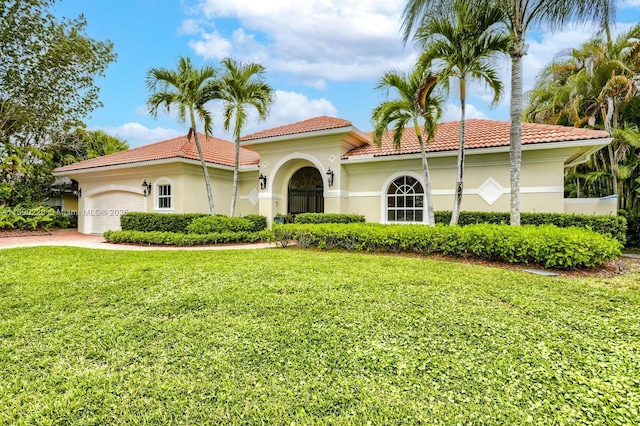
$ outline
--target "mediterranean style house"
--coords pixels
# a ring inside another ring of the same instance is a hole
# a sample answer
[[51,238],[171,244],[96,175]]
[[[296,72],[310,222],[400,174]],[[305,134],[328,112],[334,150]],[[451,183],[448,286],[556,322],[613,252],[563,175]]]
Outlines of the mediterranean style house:
[[[368,221],[387,223],[398,222],[424,222],[424,179],[418,142],[413,128],[407,128],[403,135],[401,149],[395,150],[390,135],[386,135],[379,147],[372,143],[371,133],[361,132],[347,120],[322,116],[248,135],[242,138],[238,197],[236,215],[262,214],[270,221],[278,214],[310,212],[354,213],[364,215]],[[77,180],[79,189],[78,208],[79,232],[98,233],[119,228],[119,216],[129,211],[173,213],[209,212],[202,168],[193,138],[183,136],[133,149],[60,167],[54,174]],[[564,199],[564,170],[587,160],[589,156],[612,142],[607,132],[559,126],[523,123],[523,150],[521,176],[521,210],[525,212],[543,212],[601,214],[616,214],[616,198],[592,199]],[[471,119],[466,122],[466,159],[462,211],[509,211],[510,193],[509,122]],[[427,148],[435,210],[452,210],[456,168],[459,122],[440,123],[436,135]],[[201,134],[200,139],[211,180],[216,213],[229,215],[234,163],[234,143]]]

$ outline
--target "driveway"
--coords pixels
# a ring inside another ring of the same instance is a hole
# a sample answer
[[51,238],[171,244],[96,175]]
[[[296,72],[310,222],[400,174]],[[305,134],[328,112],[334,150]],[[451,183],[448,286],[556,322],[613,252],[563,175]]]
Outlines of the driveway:
[[101,235],[92,235],[82,234],[74,230],[56,230],[47,235],[41,235],[14,237],[0,237],[0,250],[4,249],[24,247],[47,246],[65,246],[100,249],[115,250],[134,250],[138,251],[159,250],[226,250],[253,249],[275,247],[275,244],[265,243],[208,246],[186,247],[164,246],[145,246],[107,243]]

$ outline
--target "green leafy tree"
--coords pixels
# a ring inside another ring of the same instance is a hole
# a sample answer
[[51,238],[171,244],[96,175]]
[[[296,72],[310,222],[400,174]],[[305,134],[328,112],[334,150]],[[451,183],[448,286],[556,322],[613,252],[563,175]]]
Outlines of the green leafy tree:
[[240,143],[241,132],[246,123],[248,116],[248,108],[253,107],[258,113],[260,120],[266,119],[274,97],[272,88],[264,80],[265,69],[262,65],[255,63],[242,63],[230,58],[226,58],[222,60],[224,70],[216,96],[223,101],[224,115],[224,129],[229,131],[233,125],[232,133],[235,143],[234,172],[230,216],[234,217],[238,187]]
[[49,11],[55,0],[9,0],[0,3],[0,184],[1,203],[12,204],[17,200],[27,198],[35,200],[35,196],[20,195],[27,182],[37,181],[42,183],[37,177],[48,157],[43,150],[49,145],[64,138],[69,131],[83,125],[82,120],[101,104],[98,99],[99,88],[94,84],[96,78],[104,75],[105,68],[115,59],[112,43],[96,41],[86,35],[86,20],[82,15],[75,19],[58,19]]
[[127,142],[115,137],[109,135],[103,131],[99,130],[95,131],[86,131],[86,137],[88,142],[87,147],[87,159],[94,158],[126,150],[128,150],[129,146]]
[[507,50],[509,46],[509,38],[507,33],[497,25],[505,18],[502,9],[494,7],[492,3],[487,2],[479,8],[466,0],[454,0],[449,8],[438,14],[431,15],[416,32],[415,38],[420,44],[423,52],[420,61],[426,66],[433,64],[441,78],[441,82],[449,92],[450,79],[457,79],[460,98],[461,112],[456,179],[454,200],[450,225],[456,225],[459,217],[463,192],[464,166],[465,154],[464,147],[465,135],[466,103],[467,81],[476,80],[486,84],[494,94],[493,103],[498,103],[503,91],[502,83],[494,64],[496,54]]
[[212,135],[212,115],[205,107],[206,102],[212,99],[210,93],[215,93],[216,81],[216,71],[214,67],[206,65],[199,69],[194,66],[189,58],[180,57],[176,71],[163,68],[152,68],[148,70],[146,79],[147,87],[151,93],[147,101],[147,105],[152,115],[157,118],[158,109],[164,109],[168,114],[174,106],[179,122],[184,123],[189,119],[189,137],[194,137],[204,176],[210,211],[214,215],[214,202],[208,170],[204,157],[198,134],[196,117],[203,122],[205,135]]
[[47,150],[52,156],[53,168],[65,165],[130,149],[127,142],[116,137],[111,136],[102,130],[90,131],[83,129],[78,129],[59,142],[50,146]]
[[[425,184],[425,194],[427,210],[427,223],[431,226],[435,226],[434,210],[429,169],[425,146],[434,137],[437,127],[437,123],[441,117],[442,111],[443,98],[435,94],[434,89],[438,77],[428,69],[417,66],[409,73],[405,74],[394,70],[386,72],[379,80],[376,89],[387,94],[387,99],[374,108],[371,119],[373,124],[373,142],[380,147],[382,141],[382,137],[388,132],[388,128],[393,125],[392,139],[396,149],[400,149],[403,134],[408,126],[413,126],[420,147]],[[391,92],[395,95],[392,99],[388,99]]]
[[[520,225],[520,187],[522,136],[522,117],[524,100],[522,59],[526,54],[526,35],[530,28],[543,26],[548,29],[558,30],[571,20],[597,22],[607,33],[616,9],[614,0],[596,0],[592,1],[576,0],[491,0],[505,11],[505,24],[511,36],[511,42],[509,52],[512,64],[511,71],[511,99],[510,108],[511,124],[510,137],[511,225]],[[403,12],[403,36],[405,43],[430,15],[440,13],[442,9],[451,0],[408,0]],[[470,3],[478,4],[476,0],[469,0]]]

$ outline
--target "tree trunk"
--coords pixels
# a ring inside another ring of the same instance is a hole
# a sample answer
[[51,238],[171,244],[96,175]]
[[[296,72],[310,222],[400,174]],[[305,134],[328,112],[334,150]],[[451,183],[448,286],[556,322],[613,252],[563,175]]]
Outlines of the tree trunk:
[[465,133],[466,99],[464,91],[464,79],[461,82],[461,115],[459,137],[459,142],[457,162],[457,169],[456,184],[454,196],[454,201],[450,223],[450,227],[457,225],[459,217],[463,192],[463,182],[464,164],[465,156],[464,147]]
[[612,178],[612,189],[613,194],[618,194],[618,184],[617,167],[617,163],[615,159],[615,155],[614,150],[611,142],[607,147],[609,158],[609,166]]
[[524,47],[524,41],[520,40],[515,42],[520,44],[522,48],[518,51],[512,52],[511,56],[512,62],[512,80],[510,114],[511,121],[510,134],[510,181],[511,185],[510,204],[510,224],[514,226],[520,226],[520,182],[521,168],[522,146],[522,125],[521,121],[523,106],[523,78],[522,59]]
[[[215,214],[214,209],[214,205],[212,192],[211,187],[210,178],[202,150],[199,139],[198,134],[194,125],[191,129],[193,133],[195,139],[196,145],[198,152],[203,171],[210,210],[210,214],[213,215]],[[192,122],[194,119],[192,116]]]
[[432,193],[428,163],[425,147],[422,136],[417,129],[417,134],[420,147],[421,151],[423,170],[425,179],[425,199],[426,203],[427,223],[430,226],[435,226],[435,219],[433,202]]
[[236,138],[234,169],[233,186],[231,203],[230,216],[233,217],[235,213],[235,208],[238,188],[239,168],[240,141],[240,140]]
[[[613,194],[618,195],[618,209],[622,208],[622,204],[623,200],[621,196],[620,185],[618,173],[618,163],[616,157],[616,150],[612,145],[617,142],[615,139],[607,145],[609,157],[612,178]],[[612,100],[608,104],[611,111],[612,122],[611,125],[607,126],[608,120],[605,121],[605,130],[608,131],[610,136],[615,138],[617,131],[617,114]]]

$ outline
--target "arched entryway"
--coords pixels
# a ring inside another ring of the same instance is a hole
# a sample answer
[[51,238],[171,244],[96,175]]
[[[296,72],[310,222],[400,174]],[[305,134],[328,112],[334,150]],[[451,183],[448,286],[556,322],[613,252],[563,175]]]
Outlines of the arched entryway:
[[289,182],[288,189],[288,213],[294,215],[300,213],[324,213],[323,179],[319,171],[314,167],[303,167],[294,173]]

